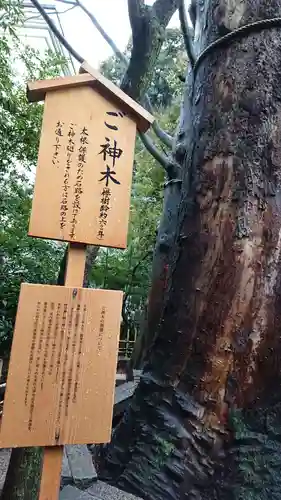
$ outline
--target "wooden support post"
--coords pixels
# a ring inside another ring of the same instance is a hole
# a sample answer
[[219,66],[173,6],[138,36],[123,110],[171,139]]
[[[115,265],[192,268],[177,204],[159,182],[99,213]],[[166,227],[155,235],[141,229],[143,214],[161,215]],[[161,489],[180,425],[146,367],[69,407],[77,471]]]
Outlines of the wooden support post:
[[[58,500],[59,494],[62,461],[63,455],[63,446],[55,446],[51,447],[45,447],[43,454],[43,462],[41,480],[39,496],[39,500]],[[68,256],[65,277],[65,286],[75,287],[79,287],[83,286],[83,282],[86,258],[86,244],[70,243],[68,249]]]

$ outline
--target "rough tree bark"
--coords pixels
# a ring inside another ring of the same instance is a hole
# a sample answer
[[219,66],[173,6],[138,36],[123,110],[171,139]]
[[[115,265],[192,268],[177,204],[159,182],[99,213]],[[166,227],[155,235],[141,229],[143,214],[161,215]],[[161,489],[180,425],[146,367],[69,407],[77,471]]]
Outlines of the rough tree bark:
[[[187,88],[183,110],[186,126],[182,193],[166,303],[162,319],[155,333],[154,344],[148,354],[144,374],[129,410],[116,430],[101,465],[104,478],[146,499],[172,500],[181,499],[281,499],[280,467],[281,463],[280,345],[281,309],[281,196],[280,192],[281,126],[281,28],[272,28],[258,32],[252,32],[213,51],[201,63],[195,75],[192,87]],[[251,22],[281,15],[281,0],[198,0],[195,35],[198,49],[202,51],[212,42],[232,30]]]

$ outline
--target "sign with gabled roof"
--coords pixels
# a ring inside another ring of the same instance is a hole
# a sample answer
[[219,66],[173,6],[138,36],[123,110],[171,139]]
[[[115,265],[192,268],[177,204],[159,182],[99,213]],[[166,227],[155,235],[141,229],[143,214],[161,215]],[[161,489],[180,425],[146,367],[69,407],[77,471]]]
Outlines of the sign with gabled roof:
[[33,202],[29,230],[30,236],[119,248],[126,248],[129,213],[131,184],[136,128],[144,132],[154,120],[152,116],[111,82],[85,63],[81,66],[80,75],[33,82],[28,83],[28,97],[30,101],[45,100],[43,121]]
[[79,75],[76,75],[68,77],[61,77],[53,79],[41,80],[28,83],[27,90],[27,95],[29,102],[35,102],[44,100],[47,92],[83,86],[85,85],[93,88],[100,92],[108,100],[120,105],[124,111],[130,114],[131,118],[136,122],[137,128],[140,132],[146,132],[153,122],[154,118],[151,114],[126,94],[117,86],[93,68],[85,61],[82,64],[79,71]]

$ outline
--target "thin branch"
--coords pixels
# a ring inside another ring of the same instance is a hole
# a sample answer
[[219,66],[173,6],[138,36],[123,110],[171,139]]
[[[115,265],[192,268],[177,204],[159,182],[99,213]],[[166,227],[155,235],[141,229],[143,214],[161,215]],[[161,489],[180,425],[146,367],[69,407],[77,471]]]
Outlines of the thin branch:
[[185,5],[185,0],[178,0],[179,4],[178,9],[179,7],[179,17],[180,21],[181,29],[183,36],[185,47],[190,62],[192,69],[194,66],[195,60],[194,47],[193,49],[192,37],[190,29],[189,30],[187,19]]
[[[125,55],[121,52],[115,43],[109,35],[105,31],[100,24],[92,12],[91,12],[82,4],[80,0],[77,0],[77,4],[80,6],[90,19],[96,28],[112,49],[117,57],[123,62],[126,68],[128,67],[129,61]],[[172,137],[160,127],[158,123],[155,120],[152,127],[156,135],[167,147],[172,148]],[[153,114],[152,104],[151,106],[150,99],[146,93],[145,100],[147,109]],[[136,5],[136,1],[138,5],[141,0],[132,0],[132,4]]]
[[144,145],[149,152],[162,166],[167,172],[170,165],[170,163],[169,158],[164,154],[154,145],[153,141],[148,134],[146,134],[139,132],[139,135]]
[[[83,63],[84,59],[81,55],[77,53],[73,47],[68,43],[64,36],[60,33],[55,24],[50,18],[43,8],[40,4],[38,0],[31,0],[35,7],[36,7],[51,29],[52,31],[62,44],[78,62]],[[169,167],[170,163],[167,156],[157,149],[152,140],[147,134],[139,133],[140,137],[143,143],[146,148],[150,153],[163,167],[167,172]],[[127,58],[119,51],[118,51],[122,56],[122,61],[128,63]],[[161,130],[159,126],[157,127]],[[114,41],[113,44],[115,46]],[[162,131],[164,134],[166,133]],[[107,37],[109,39],[111,38]]]
[[69,5],[71,5],[76,6],[77,4],[75,0],[71,1],[73,0],[57,0],[58,2],[63,3]]
[[[156,120],[152,123],[152,127],[156,135],[168,148],[172,149],[173,140],[171,136],[164,130],[162,129]],[[149,97],[146,93],[144,98],[147,110],[148,109],[153,115],[153,108]]]
[[124,55],[118,48],[114,42],[105,31],[100,24],[96,18],[83,4],[80,0],[76,0],[76,4],[80,6],[80,7],[86,14],[90,19],[96,28],[102,36],[110,46],[117,56],[126,64],[128,64],[128,62],[125,56]]
[[78,62],[83,63],[84,59],[68,42],[58,29],[56,25],[43,8],[38,0],[30,0],[33,4],[38,10],[52,31],[61,43],[70,53]]
[[[48,16],[53,16],[62,15],[72,10],[77,7],[77,4],[73,4],[68,8],[64,10],[60,11],[54,11],[49,13]],[[34,19],[38,19],[42,16],[41,15],[39,12],[38,15],[36,15],[26,18],[26,22],[30,21]]]
[[68,4],[71,5],[70,7],[62,11],[57,11],[56,13],[57,15],[61,15],[66,13],[76,8],[78,6],[75,4]]

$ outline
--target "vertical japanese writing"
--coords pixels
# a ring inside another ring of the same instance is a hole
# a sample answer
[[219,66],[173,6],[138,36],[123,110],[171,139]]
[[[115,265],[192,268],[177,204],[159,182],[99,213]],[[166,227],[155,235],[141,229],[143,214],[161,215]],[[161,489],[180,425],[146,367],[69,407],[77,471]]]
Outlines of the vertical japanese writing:
[[29,354],[29,363],[28,368],[27,381],[25,391],[25,407],[27,404],[30,386],[32,368],[34,357],[35,348],[37,331],[39,319],[40,310],[41,302],[37,302],[35,317],[33,327],[31,344]]
[[81,368],[81,361],[83,346],[84,338],[84,334],[86,321],[86,317],[87,309],[85,304],[83,308],[81,323],[79,330],[79,339],[78,337],[79,343],[77,360],[76,369],[76,373],[74,387],[74,391],[72,401],[74,403],[76,403],[77,399],[77,394],[79,383]]
[[106,310],[104,306],[103,306],[101,310],[101,316],[100,320],[98,337],[97,348],[98,355],[100,355],[100,354],[102,350],[103,335],[104,331],[105,316]]
[[[119,160],[123,153],[123,150],[119,147],[115,138],[112,139],[105,135],[105,142],[100,145],[101,149],[98,154],[102,155],[105,166],[105,169],[99,173],[103,176],[99,180],[104,186],[101,192],[99,222],[97,237],[99,240],[103,240],[104,236],[104,230],[107,223],[108,214],[110,207],[111,190],[109,187],[110,184],[120,185],[120,182],[117,177],[117,173],[115,168],[117,164],[117,160]],[[111,122],[104,121],[105,126],[111,131],[118,132],[118,126],[114,123]],[[109,117],[123,118],[124,113],[110,111],[106,113]]]
[[64,172],[63,190],[60,208],[60,228],[63,229],[66,225],[67,215],[69,208],[68,200],[69,196],[69,190],[70,186],[69,182],[71,165],[73,160],[73,156],[75,149],[75,137],[76,133],[75,130],[75,126],[72,122],[69,127],[67,135],[66,158],[66,164]]
[[54,303],[52,302],[51,301],[47,324],[47,330],[45,344],[44,350],[43,363],[41,377],[41,390],[42,390],[44,386],[44,382],[47,365],[48,354],[49,350],[50,338],[51,330],[53,325],[54,307]]
[[99,227],[97,237],[98,239],[102,240],[104,236],[104,229],[107,223],[108,212],[110,208],[110,202],[111,192],[110,188],[103,188],[101,192],[100,208],[99,219]]
[[78,329],[80,314],[81,305],[79,304],[78,303],[74,320],[74,330],[72,338],[71,347],[71,352],[70,356],[71,362],[69,367],[68,376],[66,395],[65,416],[67,416],[68,412],[69,403],[71,398],[72,383],[73,375],[74,364],[76,348],[77,348],[77,339]]
[[78,160],[76,177],[76,181],[74,187],[74,197],[72,207],[72,219],[70,223],[71,227],[69,236],[73,239],[75,239],[76,231],[77,218],[81,209],[81,196],[83,192],[82,188],[84,175],[84,168],[87,158],[87,147],[89,143],[88,140],[89,133],[87,128],[83,127],[82,131],[80,133],[80,140],[78,152]]
[[58,340],[59,325],[61,309],[61,303],[57,303],[57,309],[56,313],[54,330],[53,337],[51,353],[49,367],[48,371],[48,375],[51,376],[53,372],[55,354],[56,344],[57,338]]
[[66,324],[67,312],[68,308],[68,304],[65,303],[63,309],[62,319],[60,331],[59,347],[58,350],[56,365],[57,369],[56,370],[56,383],[58,379],[58,375],[61,363],[62,353],[64,337]]
[[55,144],[53,145],[53,149],[52,164],[55,166],[59,166],[59,158],[61,146],[61,137],[63,137],[63,128],[64,122],[58,121],[55,128]]
[[[63,306],[62,318],[60,330],[59,346],[58,351],[56,364],[57,368],[56,373],[56,383],[58,379],[59,370],[62,364],[62,371],[64,370],[63,361],[62,359],[63,355],[63,346],[66,328],[67,317],[68,309],[68,305],[66,302]],[[60,437],[60,422],[62,406],[63,396],[63,392],[64,388],[62,386],[62,382],[61,382],[58,407],[58,412],[56,420],[55,441],[58,442]],[[64,376],[62,372],[62,379]]]
[[57,423],[57,427],[59,427],[63,405],[65,390],[66,371],[67,367],[68,352],[69,346],[69,339],[72,321],[73,312],[73,308],[72,307],[69,316],[68,323],[66,331],[66,343],[65,347],[64,358],[62,362],[62,376],[60,386],[59,400],[58,407]]
[[45,326],[47,307],[47,302],[44,302],[42,318],[40,332],[38,348],[36,358],[35,367],[35,371],[32,386],[32,393],[31,397],[30,406],[28,426],[28,430],[31,431],[33,423],[33,417],[35,404],[35,400],[37,391],[37,384],[39,373],[40,364],[40,360],[43,342]]
[[116,162],[116,160],[120,158],[123,152],[123,150],[117,147],[117,142],[115,139],[111,142],[110,138],[105,137],[105,143],[100,145],[102,149],[98,154],[103,154],[103,158],[104,162],[108,161],[111,165],[106,164],[106,170],[101,172],[103,177],[98,181],[100,182],[105,181],[105,185],[108,186],[111,180],[115,184],[120,185],[120,183],[115,176],[116,176],[116,172],[114,169]]
[[67,416],[68,412],[68,404],[69,406],[68,392],[66,391],[66,396],[65,394],[65,386],[67,377],[67,365],[69,358],[69,349],[71,333],[72,323],[74,309],[72,306],[69,316],[66,336],[66,340],[64,356],[62,371],[61,389],[60,391],[59,406],[58,421],[60,421],[61,414],[62,410],[64,395],[65,395],[66,397],[65,402],[65,413]]

